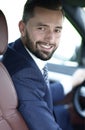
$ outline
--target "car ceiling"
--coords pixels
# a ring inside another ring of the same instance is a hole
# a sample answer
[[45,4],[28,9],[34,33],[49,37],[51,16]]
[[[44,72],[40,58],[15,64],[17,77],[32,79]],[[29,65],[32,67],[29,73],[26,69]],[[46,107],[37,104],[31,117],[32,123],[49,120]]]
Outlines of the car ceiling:
[[63,0],[64,2],[70,5],[74,6],[78,6],[85,7],[85,0]]

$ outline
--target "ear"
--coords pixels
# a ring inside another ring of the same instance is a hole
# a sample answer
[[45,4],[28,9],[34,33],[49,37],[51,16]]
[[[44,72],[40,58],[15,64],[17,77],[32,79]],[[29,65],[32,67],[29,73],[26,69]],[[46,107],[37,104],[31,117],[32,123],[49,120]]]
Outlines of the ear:
[[22,37],[26,36],[25,35],[25,23],[22,21],[20,21],[19,24],[19,29]]

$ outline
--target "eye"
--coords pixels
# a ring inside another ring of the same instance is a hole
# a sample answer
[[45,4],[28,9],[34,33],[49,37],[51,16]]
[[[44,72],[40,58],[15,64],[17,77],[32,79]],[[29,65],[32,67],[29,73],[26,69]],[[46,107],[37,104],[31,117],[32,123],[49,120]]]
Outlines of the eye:
[[58,29],[55,29],[56,34],[57,33],[61,33],[61,29],[60,28],[56,28]]
[[39,26],[41,27],[38,27],[39,30],[44,31],[46,30],[45,27]]

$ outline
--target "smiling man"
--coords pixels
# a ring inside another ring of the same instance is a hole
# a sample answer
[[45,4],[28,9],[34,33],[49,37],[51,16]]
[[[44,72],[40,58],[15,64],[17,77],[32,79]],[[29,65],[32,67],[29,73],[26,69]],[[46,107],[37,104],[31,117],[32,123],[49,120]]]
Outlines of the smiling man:
[[62,12],[59,10],[50,10],[42,7],[38,7],[38,6],[34,8],[34,17],[32,17],[26,22],[23,21],[25,20],[20,21],[19,25],[20,31],[22,35],[21,40],[22,38],[23,43],[32,54],[34,54],[34,55],[42,60],[46,60],[50,59],[57,48],[59,44],[62,28],[63,18]]
[[[19,23],[19,27],[21,35],[21,38],[18,39],[14,42],[9,44],[6,52],[3,58],[3,62],[10,74],[14,83],[15,87],[18,96],[19,106],[18,104],[18,109],[21,113],[27,124],[30,129],[31,130],[61,130],[55,118],[53,110],[53,101],[51,92],[50,88],[46,83],[43,76],[43,68],[46,63],[46,61],[50,59],[55,51],[58,47],[61,35],[64,16],[61,3],[60,0],[28,0],[25,5],[24,8],[22,20]],[[62,92],[63,94],[63,88],[60,88]],[[60,96],[62,95],[61,93]]]

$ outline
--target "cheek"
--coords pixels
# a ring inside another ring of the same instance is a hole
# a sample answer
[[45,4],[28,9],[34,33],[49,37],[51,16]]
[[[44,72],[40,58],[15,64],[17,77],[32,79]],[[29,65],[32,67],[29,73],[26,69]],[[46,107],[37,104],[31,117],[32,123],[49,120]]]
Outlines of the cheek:
[[44,39],[44,35],[43,35],[36,31],[33,31],[31,34],[31,39],[32,37],[33,41],[37,42],[35,41],[42,41]]
[[60,43],[60,37],[57,37],[55,41],[56,45],[56,49],[59,45]]

